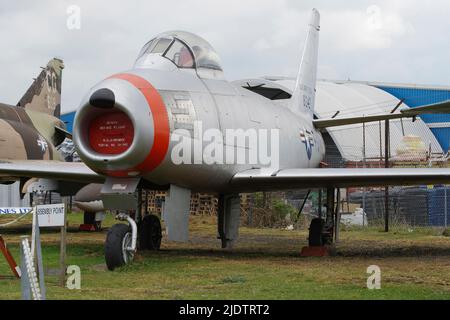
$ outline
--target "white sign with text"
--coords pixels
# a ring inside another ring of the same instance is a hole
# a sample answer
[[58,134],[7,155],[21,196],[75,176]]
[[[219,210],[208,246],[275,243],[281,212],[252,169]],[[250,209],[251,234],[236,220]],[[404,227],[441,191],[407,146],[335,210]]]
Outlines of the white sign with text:
[[36,206],[36,212],[38,217],[39,227],[53,227],[64,226],[65,205],[63,203],[59,204],[40,205]]

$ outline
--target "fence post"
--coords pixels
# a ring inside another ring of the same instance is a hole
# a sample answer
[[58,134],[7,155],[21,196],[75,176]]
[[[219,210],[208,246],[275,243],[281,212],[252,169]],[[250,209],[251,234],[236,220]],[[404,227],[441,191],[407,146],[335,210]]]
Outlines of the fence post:
[[444,225],[446,229],[448,226],[448,210],[447,193],[447,185],[445,185],[444,188]]
[[64,206],[64,225],[61,227],[60,232],[60,267],[59,284],[61,287],[65,287],[66,265],[66,244],[67,216],[67,206],[65,201]]
[[[366,131],[365,123],[364,121],[363,124],[363,164],[363,168],[366,168],[366,136],[365,129]],[[363,187],[362,196],[362,202],[363,216],[362,225],[365,226],[365,221],[366,203],[366,189],[367,188]]]
[[40,232],[39,221],[36,212],[36,225],[34,226],[35,230],[35,242],[36,248],[35,246],[36,253],[37,263],[36,265],[38,270],[39,280],[39,285],[40,287],[42,300],[46,300],[46,293],[43,262],[40,236]]

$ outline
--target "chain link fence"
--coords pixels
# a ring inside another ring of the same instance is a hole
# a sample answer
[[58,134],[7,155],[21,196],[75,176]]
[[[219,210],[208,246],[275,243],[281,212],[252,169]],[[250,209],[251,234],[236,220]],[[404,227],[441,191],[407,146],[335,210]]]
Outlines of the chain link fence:
[[[331,130],[323,135],[326,147],[325,166],[331,168],[410,168],[417,168],[448,167],[449,152],[443,150],[428,127],[424,125],[417,126],[412,119],[393,120],[387,125],[384,121],[358,125],[346,126]],[[340,210],[343,224],[366,226],[384,226],[387,202],[389,226],[393,228],[428,227],[449,227],[450,219],[450,187],[443,185],[420,185],[418,186],[405,186],[361,188],[351,188],[341,189]],[[296,227],[307,226],[309,218],[318,216],[319,194],[318,190],[311,190],[306,200],[308,190],[297,190],[263,196],[284,203],[287,207],[282,211],[286,214],[275,213],[273,206],[256,201],[250,206],[243,204],[242,208],[243,220],[247,225],[268,226],[287,226],[292,225]],[[259,218],[262,212],[269,217]],[[259,196],[247,195],[247,199]],[[291,216],[297,211],[294,220]],[[299,210],[304,205],[300,216]],[[325,198],[320,203],[325,204]],[[273,220],[277,222],[267,223]]]

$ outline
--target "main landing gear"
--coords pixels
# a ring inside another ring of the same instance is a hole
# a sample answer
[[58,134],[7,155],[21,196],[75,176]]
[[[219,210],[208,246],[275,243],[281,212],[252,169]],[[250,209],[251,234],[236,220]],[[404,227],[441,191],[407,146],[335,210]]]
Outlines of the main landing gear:
[[161,223],[159,218],[155,215],[146,215],[138,225],[139,243],[139,250],[159,250],[161,245],[162,233]]
[[339,210],[339,188],[337,193],[336,202],[335,199],[335,188],[327,188],[326,212],[325,219],[322,218],[321,208],[319,208],[319,217],[312,220],[310,225],[308,242],[309,246],[302,248],[301,256],[325,256],[329,254],[328,247],[333,244],[333,241],[338,239],[339,231],[339,223],[338,223],[340,215]]

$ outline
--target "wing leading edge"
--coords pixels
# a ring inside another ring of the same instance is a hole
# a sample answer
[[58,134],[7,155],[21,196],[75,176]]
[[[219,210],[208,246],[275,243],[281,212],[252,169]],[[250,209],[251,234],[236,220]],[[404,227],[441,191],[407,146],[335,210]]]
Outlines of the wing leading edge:
[[[265,191],[327,187],[346,187],[416,185],[439,184],[450,184],[450,168],[369,168],[363,169],[345,168],[323,169],[284,169],[272,174],[256,169],[243,171],[234,175],[230,182],[234,190],[242,192]],[[105,178],[91,170],[84,163],[72,162],[33,160],[1,160],[0,165],[0,177],[7,178],[18,178],[29,177],[88,183],[103,183]]]
[[7,178],[39,178],[88,183],[104,183],[105,178],[88,168],[84,163],[78,162],[67,162],[52,160],[0,160],[0,177]]
[[327,169],[283,169],[273,174],[265,173],[258,169],[249,170],[238,173],[231,179],[231,185],[242,192],[247,191],[269,191],[293,189],[302,189],[332,187],[343,187],[386,186],[442,184],[448,184],[450,181],[450,168],[369,168],[362,169],[346,168]]

